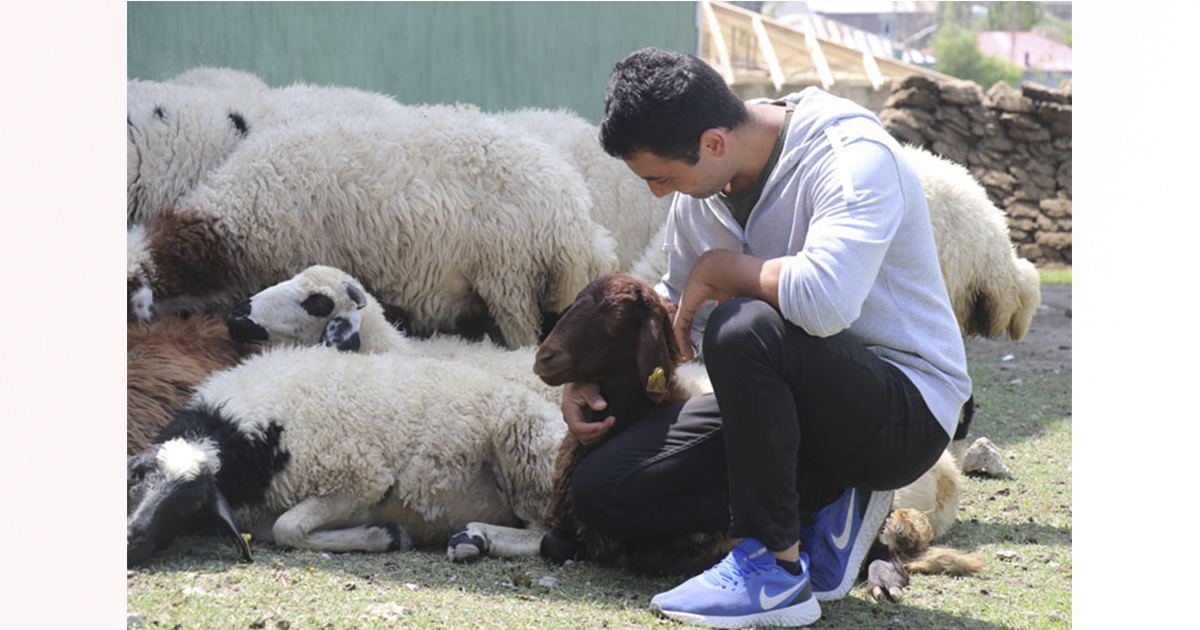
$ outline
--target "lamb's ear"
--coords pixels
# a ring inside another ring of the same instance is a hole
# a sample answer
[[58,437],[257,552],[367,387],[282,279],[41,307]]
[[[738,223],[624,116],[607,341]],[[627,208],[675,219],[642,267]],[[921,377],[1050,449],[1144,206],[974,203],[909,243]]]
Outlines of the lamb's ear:
[[366,299],[363,290],[355,284],[347,282],[344,285],[350,298],[355,302],[357,309],[363,309],[366,305]]
[[644,320],[639,331],[636,350],[636,356],[639,380],[643,384],[646,395],[655,403],[661,402],[667,393],[667,385],[670,379],[672,366],[665,332],[658,318],[651,315]]
[[321,345],[335,347],[340,351],[355,352],[359,350],[361,343],[359,332],[359,319],[355,317],[358,313],[354,311],[351,317],[335,317],[329,320],[322,333],[320,339]]
[[212,483],[204,501],[205,508],[218,517],[224,526],[224,531],[234,539],[243,560],[247,562],[253,562],[251,550],[247,538],[243,536],[234,518],[232,510],[215,483]]

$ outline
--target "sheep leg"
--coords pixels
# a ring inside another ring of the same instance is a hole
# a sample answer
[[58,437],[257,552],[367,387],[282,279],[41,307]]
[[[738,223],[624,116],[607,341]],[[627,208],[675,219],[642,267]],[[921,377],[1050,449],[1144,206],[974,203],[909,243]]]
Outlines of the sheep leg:
[[477,292],[486,305],[504,339],[494,341],[511,349],[538,344],[541,327],[541,315],[535,296],[523,296],[505,287],[492,287],[485,283],[481,283],[475,287]]
[[539,529],[515,528],[476,522],[471,522],[462,530],[452,536],[448,543],[447,554],[452,561],[459,562],[468,561],[484,557],[522,557],[538,555],[542,538],[545,532]]
[[872,598],[877,602],[889,601],[894,602],[900,601],[903,590],[908,586],[910,580],[908,572],[905,568],[902,560],[890,549],[878,540],[875,540],[868,552],[866,571],[867,575],[867,587]]
[[412,542],[406,531],[397,523],[374,523],[334,529],[321,528],[349,521],[360,509],[363,504],[363,498],[344,495],[308,497],[280,516],[273,525],[273,537],[275,544],[282,546],[336,552],[358,551],[377,552],[404,550],[412,548]]

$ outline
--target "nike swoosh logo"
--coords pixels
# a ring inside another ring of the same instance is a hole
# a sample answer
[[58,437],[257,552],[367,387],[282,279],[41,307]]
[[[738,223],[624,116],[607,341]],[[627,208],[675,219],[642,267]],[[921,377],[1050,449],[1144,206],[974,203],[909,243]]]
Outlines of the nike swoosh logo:
[[854,512],[857,508],[856,489],[852,488],[849,503],[849,508],[846,515],[846,520],[844,530],[840,535],[831,537],[834,544],[839,550],[844,550],[850,541],[850,534],[852,529]]
[[759,601],[760,605],[764,611],[774,608],[783,602],[789,599],[805,586],[808,580],[807,576],[799,582],[799,583],[784,591],[773,596],[767,596],[765,586],[760,592]]

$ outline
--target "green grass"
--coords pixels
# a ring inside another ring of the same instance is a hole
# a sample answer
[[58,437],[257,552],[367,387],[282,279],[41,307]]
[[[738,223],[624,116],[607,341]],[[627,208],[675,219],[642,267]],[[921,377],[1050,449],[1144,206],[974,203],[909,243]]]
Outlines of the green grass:
[[[393,554],[328,554],[257,546],[255,563],[238,563],[233,547],[222,540],[186,536],[177,540],[147,565],[127,572],[127,609],[148,629],[339,629],[425,628],[570,629],[677,628],[677,624],[655,617],[648,609],[649,597],[676,584],[678,580],[646,577],[585,562],[558,567],[538,559],[488,560],[469,565],[450,564],[441,548]],[[971,432],[992,439],[1017,477],[1011,480],[969,476],[958,521],[940,544],[984,554],[989,564],[981,575],[963,578],[915,575],[900,604],[873,603],[860,584],[842,601],[825,604],[814,628],[879,630],[1058,629],[1072,626],[1072,438],[1070,365],[1022,367],[1021,357],[1037,358],[1035,348],[1006,343],[968,342],[968,354],[978,408]],[[1012,352],[1019,360],[1003,359]]]
[[1072,285],[1072,268],[1069,266],[1056,266],[1039,267],[1039,273],[1042,284],[1065,285]]

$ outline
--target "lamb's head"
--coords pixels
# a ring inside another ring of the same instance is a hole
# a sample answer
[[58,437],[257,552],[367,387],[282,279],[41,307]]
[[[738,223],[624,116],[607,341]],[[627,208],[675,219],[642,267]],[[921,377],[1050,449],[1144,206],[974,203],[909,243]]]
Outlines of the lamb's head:
[[176,438],[153,446],[145,452],[128,458],[127,481],[127,564],[133,565],[145,562],[153,552],[168,543],[180,530],[182,526],[206,514],[216,515],[224,530],[234,538],[244,560],[251,560],[249,545],[241,535],[228,503],[217,487],[215,476],[220,467],[219,459],[210,441]]
[[672,331],[673,309],[671,304],[659,296],[649,284],[625,272],[613,272],[592,280],[563,314],[536,353],[534,371],[545,383],[554,386],[570,382],[618,382],[635,374],[650,401],[661,402],[667,393],[672,374],[682,357]]
[[292,278],[272,286],[234,305],[225,317],[231,336],[239,342],[260,342],[266,347],[282,345],[331,346],[347,351],[358,351],[360,344],[359,334],[363,311],[373,300],[350,275],[336,268],[317,265],[306,269]]

